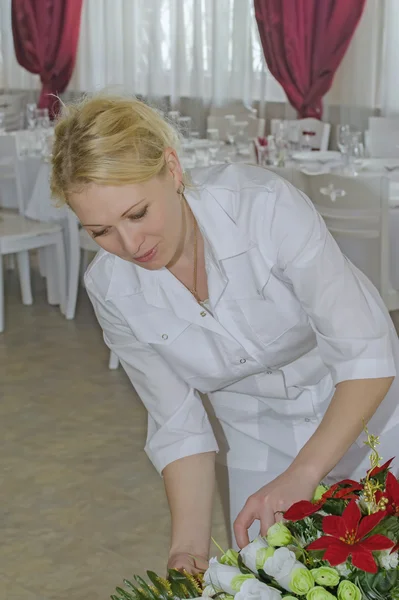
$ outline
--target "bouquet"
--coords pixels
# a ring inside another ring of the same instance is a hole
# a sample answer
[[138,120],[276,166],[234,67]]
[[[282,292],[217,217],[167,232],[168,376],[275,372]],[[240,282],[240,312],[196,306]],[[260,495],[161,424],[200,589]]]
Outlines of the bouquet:
[[184,572],[170,571],[166,580],[148,571],[149,583],[136,576],[134,584],[125,580],[128,591],[117,587],[118,595],[110,596],[114,600],[167,600],[202,597],[208,600],[291,600],[295,599],[318,600],[399,600],[399,482],[389,469],[392,459],[380,466],[381,460],[376,449],[378,437],[368,435],[367,445],[371,448],[371,467],[359,482],[347,479],[330,486],[320,485],[316,490],[313,500],[296,502],[284,514],[284,520],[272,526],[265,537],[258,537],[239,552],[230,549],[210,561],[208,570],[199,579]]

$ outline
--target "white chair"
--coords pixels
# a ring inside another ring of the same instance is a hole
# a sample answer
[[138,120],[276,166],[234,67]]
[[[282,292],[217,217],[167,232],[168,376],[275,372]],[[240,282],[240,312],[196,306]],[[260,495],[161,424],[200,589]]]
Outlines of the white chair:
[[[284,121],[289,127],[294,138],[296,138],[291,140],[292,141],[300,143],[303,132],[314,132],[315,136],[312,136],[312,149],[317,150],[324,151],[328,150],[329,140],[331,128],[331,125],[314,118],[304,118],[306,119],[294,120],[288,120]],[[271,119],[271,131],[272,135],[276,135],[278,125],[281,121],[278,119]]]
[[26,98],[25,94],[2,94],[0,97],[0,111],[4,113],[5,119],[4,124],[6,131],[13,131],[21,128],[23,119],[23,111]]
[[207,129],[219,129],[220,140],[227,141],[227,124],[225,118],[226,115],[234,115],[236,121],[247,121],[248,123],[247,133],[249,138],[263,137],[265,130],[265,119],[256,117],[256,111],[239,100],[233,101],[220,107],[216,106],[211,106],[209,115],[207,119]]
[[391,288],[390,268],[389,235],[388,221],[389,215],[389,179],[382,177],[347,177],[331,174],[309,176],[309,184],[310,196],[317,209],[324,219],[327,227],[334,237],[343,252],[359,269],[365,273],[378,289],[389,311],[399,309],[399,292]]
[[0,332],[4,331],[5,324],[4,313],[4,282],[2,257],[11,254],[16,254],[19,271],[22,299],[24,305],[31,305],[33,301],[31,291],[30,272],[29,251],[44,248],[50,248],[56,261],[57,273],[53,268],[47,277],[56,276],[57,280],[61,312],[65,312],[66,285],[65,255],[62,230],[60,225],[31,221],[20,215],[11,213],[0,212]]
[[380,117],[369,117],[370,156],[374,158],[399,158],[399,119]]
[[[98,252],[98,246],[90,236],[83,228],[79,228],[79,222],[73,210],[67,209],[68,233],[68,254],[69,258],[68,271],[68,277],[67,302],[65,315],[67,319],[74,319],[75,315],[80,276],[87,269],[89,262],[89,252]],[[117,369],[119,365],[119,361],[117,356],[111,351],[109,361],[109,369]]]
[[272,171],[290,183],[299,190],[309,196],[309,180],[308,176],[303,173],[296,168],[292,167],[281,167],[267,166],[266,169]]
[[20,164],[18,159],[15,135],[2,135],[0,139],[0,185],[2,180],[14,180],[16,187],[16,200],[15,205],[18,209],[19,214],[15,213],[0,212],[0,258],[1,262],[0,271],[0,331],[4,330],[3,280],[2,261],[2,256],[16,255],[19,273],[23,304],[32,304],[29,250],[45,250],[48,262],[47,293],[49,304],[60,304],[61,312],[65,312],[66,296],[66,267],[62,228],[60,225],[31,220],[24,217],[25,207],[21,183]]

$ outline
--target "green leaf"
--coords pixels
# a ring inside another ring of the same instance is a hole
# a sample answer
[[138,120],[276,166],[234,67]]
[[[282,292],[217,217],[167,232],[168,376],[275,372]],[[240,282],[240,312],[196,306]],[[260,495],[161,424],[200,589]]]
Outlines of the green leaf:
[[147,571],[147,575],[151,582],[154,586],[159,591],[160,595],[160,597],[164,600],[170,600],[171,596],[171,595],[168,588],[163,584],[162,580],[155,572],[151,571]]
[[121,588],[117,586],[116,590],[121,596],[124,600],[136,600],[136,598],[137,597],[133,596]]
[[169,580],[171,584],[172,588],[172,592],[180,598],[184,598],[187,597],[194,598],[198,597],[198,591],[190,580],[188,579],[184,573],[175,569],[169,569]]
[[134,577],[135,581],[139,584],[143,591],[149,599],[150,600],[158,600],[158,597],[149,586],[145,580],[141,577],[137,575],[134,575]]

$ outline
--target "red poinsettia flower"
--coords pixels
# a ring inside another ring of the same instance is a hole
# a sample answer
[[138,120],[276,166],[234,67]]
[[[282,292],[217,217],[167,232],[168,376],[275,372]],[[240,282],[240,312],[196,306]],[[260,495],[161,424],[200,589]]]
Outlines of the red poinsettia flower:
[[391,549],[390,554],[392,554],[398,551],[399,549],[399,543],[398,543]]
[[385,536],[378,534],[366,537],[386,515],[385,510],[363,517],[355,500],[352,500],[344,510],[342,516],[336,516],[330,515],[323,518],[323,530],[326,535],[314,541],[308,546],[308,550],[326,550],[323,559],[328,561],[333,566],[343,563],[351,555],[353,565],[361,570],[372,573],[377,573],[377,565],[371,551],[390,549],[395,543]]
[[[354,492],[363,490],[363,486],[357,482],[349,479],[346,479],[335,484],[326,491],[318,501],[314,502],[306,501],[302,500],[292,505],[284,514],[284,519],[291,521],[298,521],[320,510],[326,501],[333,498],[336,499],[343,499],[347,500],[356,498],[356,494]],[[349,487],[339,488],[344,485]]]
[[376,502],[379,503],[384,497],[388,501],[385,507],[387,513],[394,516],[399,517],[399,483],[394,475],[389,471],[387,475],[386,482],[385,491],[377,491],[375,495]]
[[392,458],[389,460],[381,466],[373,468],[373,469],[368,472],[369,479],[371,477],[374,477],[385,470],[387,470],[393,460],[393,458]]

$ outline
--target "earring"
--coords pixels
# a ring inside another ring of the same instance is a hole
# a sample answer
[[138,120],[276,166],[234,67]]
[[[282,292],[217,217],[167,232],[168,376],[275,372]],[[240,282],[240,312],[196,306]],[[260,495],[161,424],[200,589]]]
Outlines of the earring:
[[178,190],[177,191],[178,194],[182,196],[184,195],[185,187],[185,186],[184,182],[181,182],[181,184]]

